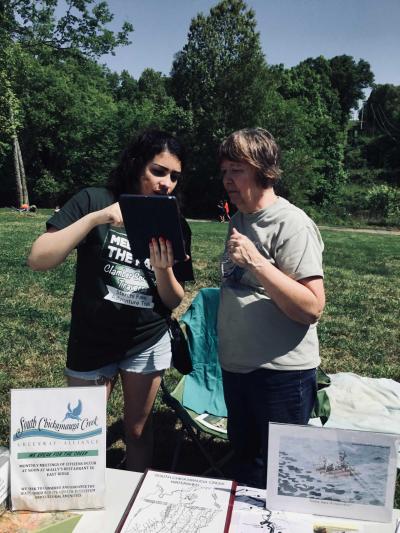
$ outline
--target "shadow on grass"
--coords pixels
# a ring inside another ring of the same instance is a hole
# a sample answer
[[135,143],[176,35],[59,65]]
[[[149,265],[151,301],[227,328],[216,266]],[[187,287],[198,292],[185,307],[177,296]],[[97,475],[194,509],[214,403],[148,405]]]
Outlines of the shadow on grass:
[[[153,414],[154,439],[154,454],[152,467],[158,470],[171,471],[173,458],[179,434],[182,430],[176,416],[171,411],[163,410]],[[195,475],[203,475],[210,466],[196,444],[185,435],[176,468],[176,472]],[[107,467],[124,469],[125,442],[123,422],[120,418],[107,429]],[[225,441],[211,438],[203,435],[200,440],[203,447],[213,458],[217,462],[226,456],[230,450],[229,444]],[[223,469],[229,477],[229,463]],[[215,472],[210,472],[209,477],[219,477]]]

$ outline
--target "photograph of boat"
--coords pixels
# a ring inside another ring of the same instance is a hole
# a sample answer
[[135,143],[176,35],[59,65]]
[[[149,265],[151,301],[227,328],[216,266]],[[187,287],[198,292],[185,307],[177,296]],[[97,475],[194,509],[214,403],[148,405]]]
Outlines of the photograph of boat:
[[313,439],[299,438],[287,436],[281,438],[279,457],[278,495],[321,500],[380,506],[385,504],[387,475],[387,470],[384,466],[388,464],[389,448],[343,441],[323,441],[324,449],[321,455],[320,442],[316,443]]
[[397,467],[396,435],[353,430],[270,423],[269,430],[268,465],[266,495],[266,500],[270,508],[282,511],[289,511],[335,517],[376,521],[381,522],[390,522],[392,517]]

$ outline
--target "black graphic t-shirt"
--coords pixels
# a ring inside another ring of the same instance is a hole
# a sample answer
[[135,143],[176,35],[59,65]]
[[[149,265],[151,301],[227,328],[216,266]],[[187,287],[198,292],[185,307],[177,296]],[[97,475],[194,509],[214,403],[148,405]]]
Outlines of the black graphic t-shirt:
[[[73,370],[82,371],[92,370],[147,349],[160,339],[167,330],[165,315],[168,312],[147,282],[146,275],[156,281],[148,259],[141,266],[129,244],[124,228],[114,227],[106,224],[96,226],[77,247],[76,283],[71,308],[71,321],[67,360],[67,367]],[[69,200],[60,211],[54,214],[47,222],[47,227],[63,229],[87,214],[104,208],[115,202],[112,192],[106,189],[93,187],[82,190]],[[193,280],[192,262],[190,261],[177,263],[173,268],[177,280],[182,282]],[[186,253],[190,256],[191,232],[186,220],[182,218],[182,229],[185,243]],[[145,276],[142,267],[147,268]]]

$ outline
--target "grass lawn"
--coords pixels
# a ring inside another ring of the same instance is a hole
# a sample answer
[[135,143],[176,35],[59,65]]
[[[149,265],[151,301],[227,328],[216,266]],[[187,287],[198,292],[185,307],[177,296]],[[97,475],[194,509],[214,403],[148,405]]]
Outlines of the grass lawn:
[[[325,247],[324,257],[326,280],[327,306],[319,327],[322,365],[327,372],[349,371],[372,377],[385,377],[400,381],[399,348],[400,258],[400,237],[395,235],[379,235],[322,231]],[[9,389],[25,387],[51,387],[64,385],[63,371],[69,324],[69,312],[74,280],[74,255],[53,271],[43,273],[33,272],[26,267],[26,258],[32,242],[44,229],[46,220],[51,212],[43,210],[35,214],[21,214],[5,209],[0,209],[0,309],[2,320],[0,335],[0,444],[8,447],[9,419]],[[196,282],[188,285],[185,299],[177,313],[185,309],[199,288],[219,285],[219,259],[227,228],[226,224],[199,221],[191,223],[193,234],[193,254]],[[157,399],[156,408],[156,465],[165,468],[172,455],[173,441],[166,440],[167,430],[173,428],[174,420]],[[114,423],[120,419],[122,411],[121,393],[118,387],[108,407],[109,422]],[[169,371],[169,381],[179,378],[174,371]],[[198,461],[197,454],[188,458],[188,463]],[[400,506],[400,492],[398,487],[396,502]]]

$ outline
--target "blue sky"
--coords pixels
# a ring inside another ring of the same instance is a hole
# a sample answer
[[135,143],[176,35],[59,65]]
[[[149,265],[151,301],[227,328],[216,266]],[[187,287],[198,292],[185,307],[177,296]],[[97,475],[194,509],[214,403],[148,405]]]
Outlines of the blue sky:
[[[343,54],[351,55],[357,60],[362,58],[369,62],[377,83],[391,83],[400,86],[400,0],[248,0],[246,4],[255,11],[262,47],[268,63],[272,64],[283,63],[286,67],[290,67],[309,57],[323,56],[327,58]],[[103,56],[100,62],[105,62],[111,69],[119,72],[125,68],[137,79],[146,66],[169,75],[174,55],[185,45],[191,19],[200,11],[208,15],[210,7],[216,4],[216,0],[107,0],[111,11],[115,16],[111,28],[118,29],[124,20],[130,21],[136,29],[131,36],[132,45],[117,49],[115,56]]]

